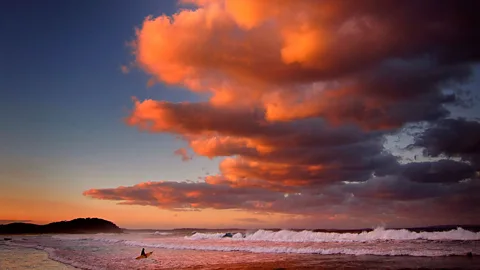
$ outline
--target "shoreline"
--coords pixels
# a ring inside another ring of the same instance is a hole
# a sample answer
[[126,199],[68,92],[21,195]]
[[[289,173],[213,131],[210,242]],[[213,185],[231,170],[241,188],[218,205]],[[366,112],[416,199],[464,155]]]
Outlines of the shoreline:
[[[436,257],[389,256],[334,254],[330,255],[310,254],[298,254],[290,259],[278,254],[268,255],[277,256],[278,260],[232,262],[210,263],[187,266],[175,266],[175,261],[171,266],[167,258],[172,259],[179,256],[194,257],[201,257],[215,252],[208,252],[197,250],[169,250],[161,248],[155,248],[155,253],[160,257],[139,262],[132,259],[125,260],[116,266],[130,265],[135,267],[152,266],[158,262],[163,261],[156,269],[168,269],[191,270],[195,269],[214,270],[228,269],[239,270],[255,269],[260,270],[285,269],[319,269],[337,269],[343,266],[347,266],[351,269],[383,269],[387,268],[394,269],[479,269],[480,263],[480,257],[467,258],[458,256]],[[34,246],[21,246],[4,244],[0,244],[0,251],[5,247],[8,251],[0,253],[0,269],[27,269],[34,266],[40,269],[89,269],[90,263],[83,265],[81,261],[71,261],[67,258],[63,259],[50,256],[53,250],[48,247],[44,249]],[[220,258],[224,256],[256,256],[240,252],[231,251],[226,254],[220,254]],[[122,250],[117,250],[118,254],[125,254],[124,249],[133,250],[134,247],[125,246]],[[10,259],[10,265],[3,265],[3,257]],[[111,266],[104,269],[129,269]],[[23,263],[29,263],[30,267],[26,264],[19,265]],[[90,252],[83,255],[89,256]]]
[[18,268],[20,263],[21,263],[20,267],[27,269],[33,266],[37,267],[41,267],[43,269],[64,269],[66,270],[81,269],[57,260],[51,257],[48,251],[36,248],[37,247],[28,247],[16,245],[0,244],[0,250],[3,252],[0,252],[0,268],[3,269]]

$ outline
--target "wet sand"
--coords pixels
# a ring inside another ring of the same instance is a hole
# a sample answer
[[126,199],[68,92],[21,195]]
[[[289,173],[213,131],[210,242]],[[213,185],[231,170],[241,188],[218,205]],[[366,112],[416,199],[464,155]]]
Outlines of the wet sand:
[[[248,256],[256,254],[240,252],[212,252],[208,251],[152,249],[157,254],[154,258],[143,261],[134,261],[130,264],[121,264],[112,261],[99,267],[106,269],[140,269],[144,270],[148,269],[211,270],[220,270],[224,269],[241,270],[253,269],[262,270],[268,270],[318,269],[322,270],[339,269],[423,269],[480,269],[480,256],[469,257],[465,256],[423,257],[406,256],[340,255],[298,254],[278,255],[277,259],[261,262],[240,263],[226,262],[238,256]],[[52,260],[45,251],[37,249],[2,245],[0,243],[0,269],[4,270],[25,269],[53,269],[78,269]],[[204,256],[209,257],[213,256],[219,259],[209,264],[196,265],[188,267],[179,267],[168,259],[181,258],[199,263]],[[125,246],[126,252],[119,252],[117,255],[123,258],[125,254],[131,254],[136,247]],[[100,249],[96,252],[112,251],[111,249],[105,250]],[[270,256],[266,252],[264,256]]]
[[463,269],[480,269],[480,257],[473,257],[473,258],[457,256],[441,257],[422,257],[400,256],[358,256],[336,255],[309,255],[305,256],[299,256],[298,260],[275,262],[249,263],[233,264],[220,264],[208,266],[198,266],[183,268],[181,270],[197,270],[201,269],[216,270],[228,269],[237,270],[245,270],[249,269],[258,270],[298,270],[314,269],[323,270],[346,269],[350,270],[359,269],[389,269],[394,270],[420,269],[424,270],[429,269],[441,269],[445,270],[450,269]]
[[42,270],[67,270],[76,269],[76,268],[63,264],[53,260],[49,259],[47,252],[30,248],[14,247],[10,246],[0,245],[0,269],[5,270],[18,270],[23,269],[33,270],[37,269]]

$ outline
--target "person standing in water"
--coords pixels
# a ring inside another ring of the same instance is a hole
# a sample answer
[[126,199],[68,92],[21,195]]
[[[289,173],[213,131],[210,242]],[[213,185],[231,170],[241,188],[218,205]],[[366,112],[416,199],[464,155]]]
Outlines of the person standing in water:
[[144,249],[144,247],[143,249],[142,247],[141,256],[146,256]]

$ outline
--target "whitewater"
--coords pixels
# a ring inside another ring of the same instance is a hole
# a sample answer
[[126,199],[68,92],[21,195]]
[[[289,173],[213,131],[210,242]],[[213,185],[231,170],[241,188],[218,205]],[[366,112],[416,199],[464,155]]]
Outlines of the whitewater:
[[[26,235],[8,236],[11,240],[0,241],[0,269],[166,269],[270,269],[282,267],[288,269],[390,269],[440,268],[445,269],[480,269],[480,232],[473,232],[460,228],[448,231],[428,232],[416,232],[403,229],[398,230],[378,228],[367,232],[351,233],[324,232],[281,230],[237,230],[233,231],[215,230],[203,230],[199,231],[185,230],[159,231],[127,231],[121,234],[88,234]],[[142,248],[154,252],[152,256],[143,260],[135,260]],[[30,254],[26,261],[21,256],[26,253]],[[49,263],[48,267],[34,268]],[[22,267],[16,266],[21,261]],[[24,266],[30,262],[31,267]]]

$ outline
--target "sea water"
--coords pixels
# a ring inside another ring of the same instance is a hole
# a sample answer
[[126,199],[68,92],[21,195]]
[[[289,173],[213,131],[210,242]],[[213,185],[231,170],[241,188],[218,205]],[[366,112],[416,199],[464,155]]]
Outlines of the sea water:
[[4,270],[25,269],[39,270],[46,269],[76,269],[68,265],[63,264],[50,259],[49,260],[48,253],[43,251],[39,250],[6,245],[2,246],[0,244],[0,269]]
[[[349,269],[480,269],[480,232],[473,232],[460,228],[443,232],[414,232],[406,230],[387,230],[378,228],[370,232],[354,233],[328,233],[322,232],[281,230],[231,231],[232,237],[224,237],[225,231],[211,231],[193,232],[188,230],[147,232],[128,232],[121,234],[91,234],[31,235],[9,236],[12,240],[0,241],[0,269],[183,269]],[[153,253],[148,259],[135,260],[142,248]],[[472,257],[465,256],[471,251]]]

